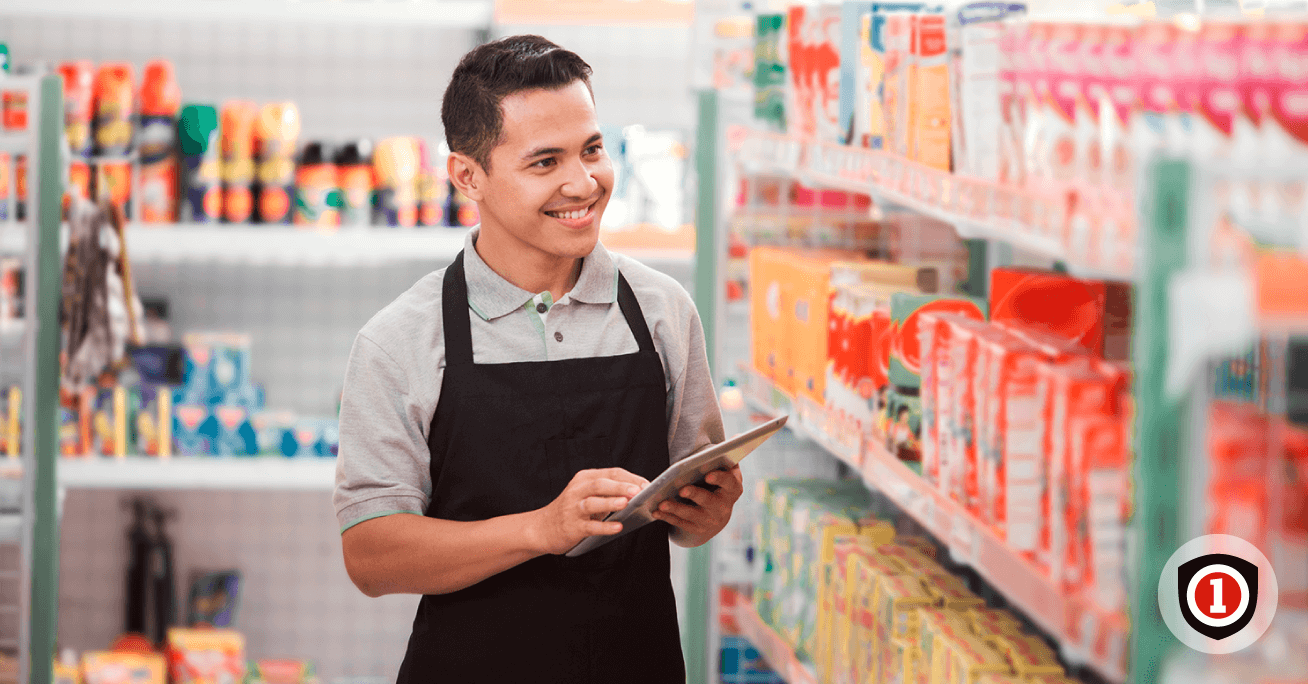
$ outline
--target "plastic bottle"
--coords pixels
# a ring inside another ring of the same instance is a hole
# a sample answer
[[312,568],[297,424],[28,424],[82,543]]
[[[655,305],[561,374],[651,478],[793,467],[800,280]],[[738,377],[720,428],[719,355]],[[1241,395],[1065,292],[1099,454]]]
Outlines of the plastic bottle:
[[20,154],[15,156],[14,163],[15,210],[14,211],[15,219],[19,221],[25,220],[26,216],[27,186],[27,156]]
[[92,150],[91,128],[94,72],[94,64],[87,60],[65,62],[60,64],[58,69],[63,78],[65,136],[71,153],[75,159],[88,157]]
[[418,143],[419,155],[419,168],[417,180],[418,210],[418,225],[425,226],[439,226],[443,224],[445,193],[446,184],[439,181],[436,173],[432,166],[425,143],[419,139]]
[[377,218],[374,224],[401,227],[412,227],[416,224],[418,204],[416,183],[419,159],[418,149],[415,139],[410,137],[397,137],[380,140],[374,155],[374,165],[377,183]]
[[216,109],[209,105],[189,104],[182,108],[178,121],[177,134],[181,159],[181,198],[179,214],[182,221],[201,223],[217,222],[221,217],[223,204],[219,170],[220,166],[218,115]]
[[256,178],[258,191],[256,209],[258,222],[266,224],[285,224],[290,222],[295,179],[295,149],[300,130],[300,121],[297,106],[292,102],[266,104],[260,111],[255,123],[255,138],[258,162]]
[[296,174],[296,198],[294,210],[294,224],[300,226],[333,229],[340,226],[338,177],[337,170],[332,158],[332,151],[326,143],[315,141],[306,143],[302,150]]
[[178,172],[176,155],[177,139],[177,113],[180,106],[181,95],[171,62],[164,60],[155,60],[147,64],[144,71],[140,96],[141,109],[138,149],[140,158],[139,177],[140,196],[139,203],[141,220],[145,223],[170,223],[176,221],[178,197]]
[[132,140],[133,87],[134,73],[132,65],[128,63],[117,62],[102,64],[96,74],[93,85],[94,101],[94,142],[95,152],[100,155],[125,155],[130,151]]
[[367,226],[371,221],[374,187],[372,159],[372,146],[369,140],[357,140],[344,144],[337,152],[335,158],[339,186],[341,194],[340,222],[341,226],[356,227]]
[[12,159],[9,153],[5,152],[0,152],[0,221],[6,221],[9,219],[10,195],[10,178],[13,172],[12,167]]
[[220,128],[221,151],[222,211],[224,221],[230,223],[244,223],[251,220],[253,212],[253,185],[255,173],[254,156],[254,122],[257,115],[257,104],[247,101],[228,101],[222,106]]

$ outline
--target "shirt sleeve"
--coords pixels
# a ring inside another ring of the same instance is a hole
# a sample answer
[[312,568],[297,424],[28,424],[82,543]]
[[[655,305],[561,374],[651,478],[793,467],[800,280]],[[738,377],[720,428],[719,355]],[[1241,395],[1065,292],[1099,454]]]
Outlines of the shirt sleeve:
[[687,355],[681,373],[673,378],[668,393],[668,442],[671,461],[675,463],[707,445],[720,443],[725,440],[722,414],[717,400],[716,385],[709,368],[703,326],[698,314],[688,294],[682,291],[682,319],[685,323]]
[[421,409],[412,401],[408,378],[398,363],[376,342],[361,334],[356,339],[346,370],[340,415],[340,444],[333,501],[341,531],[366,520],[396,513],[423,513],[430,497],[430,457],[423,432]]

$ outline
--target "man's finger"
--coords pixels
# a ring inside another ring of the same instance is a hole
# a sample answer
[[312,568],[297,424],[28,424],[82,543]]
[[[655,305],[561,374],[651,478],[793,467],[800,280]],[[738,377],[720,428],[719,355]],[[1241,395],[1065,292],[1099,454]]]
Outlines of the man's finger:
[[625,497],[629,499],[639,493],[641,488],[637,484],[601,478],[590,480],[582,484],[578,491],[583,497]]
[[671,513],[660,510],[655,512],[654,517],[679,529],[693,534],[698,531],[699,526],[691,521]]
[[707,490],[698,486],[693,485],[681,488],[679,493],[682,497],[693,501],[701,506],[706,505],[708,500],[715,494]]
[[667,501],[660,505],[658,510],[676,516],[680,518],[694,520],[699,519],[705,515],[704,508],[682,504],[674,501]]
[[647,480],[622,468],[609,468],[596,471],[600,477],[607,479],[635,485],[642,488],[649,483]]
[[623,510],[629,502],[629,498],[619,497],[605,497],[593,496],[579,500],[579,506],[583,513],[589,515]]
[[587,536],[611,536],[620,533],[623,528],[622,524],[617,522],[588,521],[583,526],[583,530]]

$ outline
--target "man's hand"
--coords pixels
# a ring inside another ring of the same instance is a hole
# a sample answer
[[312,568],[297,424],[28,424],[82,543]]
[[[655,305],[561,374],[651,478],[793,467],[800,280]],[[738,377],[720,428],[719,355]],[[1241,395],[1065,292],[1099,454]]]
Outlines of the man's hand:
[[693,485],[682,488],[679,495],[692,501],[696,505],[689,505],[670,500],[662,503],[654,513],[654,517],[676,527],[672,540],[684,547],[700,546],[720,532],[729,522],[734,504],[743,492],[743,482],[741,470],[738,465],[729,470],[719,470],[708,474],[705,479],[707,483],[719,487],[715,492]]
[[534,512],[534,534],[540,551],[545,554],[564,554],[588,536],[617,534],[624,528],[619,522],[603,522],[602,518],[612,512],[622,510],[636,494],[649,484],[646,480],[621,468],[610,468],[598,470],[584,470],[577,473],[562,493],[549,505]]

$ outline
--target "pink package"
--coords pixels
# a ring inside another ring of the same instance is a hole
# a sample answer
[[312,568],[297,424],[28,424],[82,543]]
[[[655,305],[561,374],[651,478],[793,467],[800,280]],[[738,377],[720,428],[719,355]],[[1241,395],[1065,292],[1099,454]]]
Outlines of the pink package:
[[1019,73],[1026,68],[1025,52],[1029,26],[1026,21],[1011,21],[1004,24],[1000,39],[999,90],[1001,120],[1000,145],[1000,183],[1017,186],[1024,183],[1023,133],[1025,128],[1023,104],[1019,83]]

